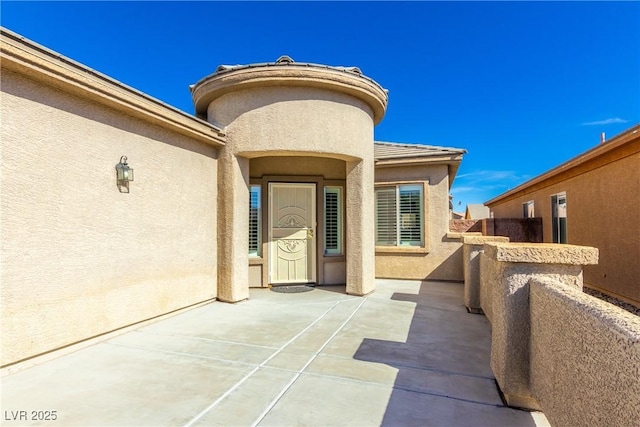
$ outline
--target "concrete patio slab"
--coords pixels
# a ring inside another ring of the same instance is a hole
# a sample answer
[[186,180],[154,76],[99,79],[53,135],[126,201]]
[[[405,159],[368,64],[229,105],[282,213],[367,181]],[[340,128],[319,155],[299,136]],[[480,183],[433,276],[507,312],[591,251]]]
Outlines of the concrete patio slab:
[[[2,425],[93,426],[161,426],[346,425],[370,426],[381,425],[415,426],[496,425],[523,426],[548,425],[543,414],[515,410],[502,405],[489,365],[491,332],[484,316],[468,314],[463,305],[463,285],[456,283],[378,280],[376,292],[363,298],[345,295],[343,287],[328,287],[297,294],[274,293],[266,289],[252,289],[250,300],[237,304],[211,303],[136,329],[75,352],[2,378]],[[56,411],[56,420],[31,420],[32,411]]]
[[332,426],[374,426],[382,424],[387,404],[392,393],[392,388],[370,383],[351,381],[342,378],[326,376],[304,375],[289,390],[285,399],[281,399],[277,404],[261,422],[260,425],[275,426],[323,425]]

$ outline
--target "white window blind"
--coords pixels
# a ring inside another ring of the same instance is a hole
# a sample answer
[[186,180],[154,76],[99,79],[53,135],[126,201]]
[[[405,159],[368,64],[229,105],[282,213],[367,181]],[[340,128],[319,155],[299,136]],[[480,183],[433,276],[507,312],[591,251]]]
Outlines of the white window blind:
[[342,187],[325,187],[324,215],[325,237],[324,235],[325,255],[342,255]]
[[375,190],[376,212],[376,245],[389,246],[397,246],[397,226],[396,187],[389,187],[387,188],[380,188]]
[[421,185],[397,185],[399,186],[380,187],[375,190],[376,216],[376,246],[423,246],[424,217],[423,208],[423,189]]
[[261,186],[250,186],[250,195],[249,226],[249,256],[260,256],[261,236],[261,211],[260,206],[261,190]]
[[399,203],[400,235],[400,245],[419,246],[422,244],[422,217],[421,219],[422,206],[421,187],[416,185],[410,186],[399,186],[398,189],[400,204]]

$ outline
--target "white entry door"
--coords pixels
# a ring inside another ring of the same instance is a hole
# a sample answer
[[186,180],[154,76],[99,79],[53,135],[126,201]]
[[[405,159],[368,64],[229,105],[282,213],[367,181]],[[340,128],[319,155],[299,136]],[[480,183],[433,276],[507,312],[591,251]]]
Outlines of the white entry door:
[[273,284],[296,283],[314,283],[316,279],[316,249],[315,239],[316,223],[316,184],[294,183],[269,183],[269,254],[270,262],[269,281]]

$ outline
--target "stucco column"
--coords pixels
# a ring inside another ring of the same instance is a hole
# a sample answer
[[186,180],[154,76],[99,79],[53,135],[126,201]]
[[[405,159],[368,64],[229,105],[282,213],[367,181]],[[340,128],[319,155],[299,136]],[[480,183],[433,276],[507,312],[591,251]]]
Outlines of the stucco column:
[[220,151],[218,181],[219,187],[218,204],[218,299],[227,302],[237,302],[249,298],[248,263],[249,195],[249,159],[235,156],[227,146]]
[[346,203],[347,235],[346,241],[347,245],[346,258],[346,293],[354,295],[365,295],[375,290],[375,248],[374,225],[375,218],[374,213],[374,173],[373,156],[359,161],[347,162],[346,167]]
[[509,237],[493,236],[463,236],[463,260],[464,282],[464,304],[471,313],[482,314],[480,298],[480,254],[483,252],[485,243],[494,242],[509,242]]
[[[566,285],[582,289],[583,284],[582,275],[583,266],[597,264],[598,252],[596,248],[569,245],[530,243],[504,243],[494,242],[485,244],[482,256],[481,286],[487,290],[481,294],[483,311],[492,313],[490,318],[492,329],[491,368],[509,406],[521,407],[539,410],[539,405],[532,395],[530,380],[530,324],[529,301],[529,281],[533,278],[550,278]],[[490,304],[488,311],[485,304],[488,300]]]

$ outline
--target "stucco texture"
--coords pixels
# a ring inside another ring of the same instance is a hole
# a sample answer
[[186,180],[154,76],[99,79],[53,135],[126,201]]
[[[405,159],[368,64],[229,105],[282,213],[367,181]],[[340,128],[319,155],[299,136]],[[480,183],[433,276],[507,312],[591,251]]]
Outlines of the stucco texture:
[[346,166],[344,161],[336,159],[317,157],[286,156],[280,157],[273,157],[252,158],[250,162],[250,174],[251,178],[261,178],[265,176],[320,176],[326,180],[344,180],[346,177]]
[[[3,69],[2,76],[1,129],[2,153],[1,198],[2,366],[187,306],[216,297],[217,182],[216,149],[159,126],[118,112],[86,98],[76,97],[64,91]],[[129,193],[120,193],[116,185],[115,166],[124,154],[136,174]]]
[[[254,70],[264,78],[249,88],[243,88],[242,78],[254,79],[242,70],[217,76],[198,84],[194,92],[194,101],[197,107],[203,98],[209,102],[206,112],[208,121],[224,126],[227,138],[225,147],[221,149],[219,171],[220,194],[219,199],[219,228],[220,232],[218,289],[220,299],[233,302],[248,298],[248,250],[247,246],[248,216],[248,186],[251,174],[250,159],[254,162],[254,176],[263,171],[280,171],[291,179],[297,173],[308,176],[311,172],[300,169],[301,165],[313,158],[326,165],[331,178],[345,178],[346,260],[346,277],[347,293],[363,295],[372,291],[374,286],[373,195],[373,136],[374,116],[373,107],[359,97],[360,92],[352,90],[365,81],[357,76],[341,76],[354,86],[347,86],[327,80],[316,86],[316,81],[309,83],[306,79],[306,71],[292,68],[290,79],[285,83],[277,80],[288,67],[277,67]],[[296,166],[282,169],[259,159],[263,158],[301,158],[290,162]],[[214,91],[225,85],[226,78],[233,80],[237,86],[229,86],[227,90],[213,95],[207,94],[207,87]],[[318,70],[309,69],[308,73],[319,78],[324,74]],[[379,106],[386,107],[386,99],[379,98]],[[341,161],[343,173],[338,170],[336,161]],[[327,70],[327,76],[335,75],[334,71]]]
[[449,231],[449,173],[447,164],[427,164],[418,166],[407,166],[376,168],[375,173],[375,184],[383,184],[388,182],[417,183],[427,183],[426,200],[427,215],[425,215],[425,248],[400,248],[376,247],[376,276],[382,278],[394,278],[432,280],[446,280],[463,281],[462,244],[460,238],[450,238],[446,236]]
[[551,425],[564,426],[637,426],[640,418],[640,318],[612,305],[585,294],[576,289],[548,279],[532,279],[530,287],[531,339],[531,382],[533,391]]
[[484,244],[488,242],[507,242],[510,240],[506,237],[494,236],[462,236],[463,246],[463,259],[464,281],[464,304],[470,311],[476,313],[481,312],[480,289],[480,279],[481,275],[480,256],[484,249]]
[[561,245],[512,243],[485,243],[482,256],[481,303],[490,302],[488,307],[482,306],[485,313],[489,313],[492,331],[491,367],[509,405],[539,409],[538,404],[532,396],[530,381],[530,361],[529,280],[539,277],[551,278],[578,289],[582,289],[582,265],[597,262],[597,250],[593,248]]
[[320,157],[348,159],[359,159],[370,154],[373,158],[373,124],[370,109],[365,103],[349,95],[324,88],[295,87],[265,87],[236,91],[223,95],[210,103],[208,110],[208,116],[210,121],[226,127],[228,141],[225,148],[234,154],[246,157],[255,157],[293,154],[302,155],[310,153]]

